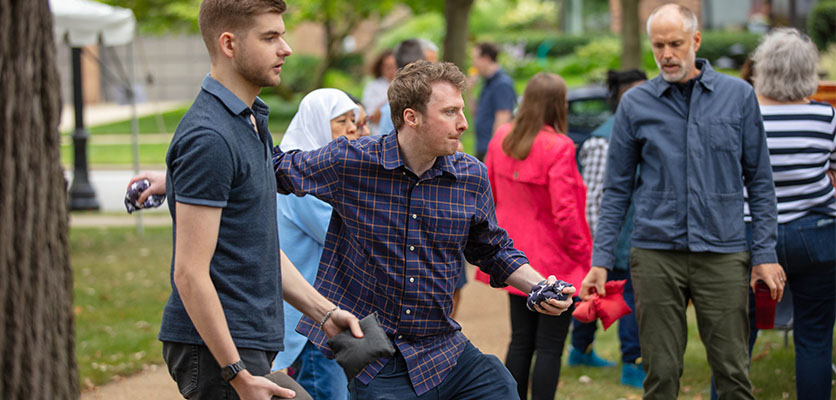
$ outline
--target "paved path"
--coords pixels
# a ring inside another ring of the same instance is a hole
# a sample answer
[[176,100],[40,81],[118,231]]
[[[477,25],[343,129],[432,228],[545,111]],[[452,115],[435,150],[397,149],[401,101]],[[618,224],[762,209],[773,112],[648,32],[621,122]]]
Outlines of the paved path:
[[[128,183],[135,174],[132,170],[99,170],[93,169],[88,172],[88,177],[93,187],[100,206],[100,211],[105,212],[119,212],[127,214],[124,203],[124,198]],[[72,170],[65,170],[65,176],[68,183],[72,182],[73,175]],[[162,209],[167,210],[164,203]]]
[[[464,334],[483,352],[496,355],[503,360],[510,335],[510,328],[507,310],[507,292],[491,288],[487,285],[473,281],[474,267],[470,266],[468,270],[469,283],[463,289],[461,306],[456,320],[462,325]],[[81,400],[111,399],[115,400],[182,399],[177,390],[176,385],[169,376],[166,367],[162,366],[150,366],[146,371],[82,393]]]

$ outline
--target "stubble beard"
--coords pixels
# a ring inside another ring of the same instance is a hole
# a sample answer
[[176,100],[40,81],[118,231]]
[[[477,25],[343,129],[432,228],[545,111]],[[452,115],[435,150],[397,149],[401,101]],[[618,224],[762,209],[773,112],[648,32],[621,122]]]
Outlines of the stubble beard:
[[673,73],[669,74],[665,72],[662,67],[662,62],[656,60],[657,67],[664,80],[671,83],[681,82],[684,78],[688,76],[691,71],[691,69],[695,67],[695,54],[693,42],[690,47],[687,59],[678,62],[680,69],[680,73]]
[[266,69],[265,67],[249,61],[254,58],[249,56],[248,52],[244,50],[236,61],[236,68],[239,74],[248,82],[253,85],[261,88],[266,87],[272,87],[277,86],[280,82],[280,76],[273,73],[273,65]]

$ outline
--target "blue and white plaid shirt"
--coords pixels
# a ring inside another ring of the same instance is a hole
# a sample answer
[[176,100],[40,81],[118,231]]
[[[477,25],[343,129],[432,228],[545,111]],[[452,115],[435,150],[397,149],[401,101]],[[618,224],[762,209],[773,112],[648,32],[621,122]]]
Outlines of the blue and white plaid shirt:
[[[474,157],[463,153],[438,158],[432,168],[419,177],[406,167],[398,149],[397,132],[386,136],[365,137],[352,141],[340,138],[315,151],[282,153],[276,148],[273,156],[278,190],[282,193],[311,194],[332,205],[334,209],[315,285],[318,292],[359,318],[377,311],[382,326],[406,361],[414,390],[419,396],[441,383],[454,366],[467,341],[459,324],[449,317],[452,306],[452,296],[461,266],[461,255],[491,275],[494,286],[503,286],[508,276],[528,261],[522,252],[515,249],[507,233],[497,225],[493,201],[485,166]],[[328,354],[327,338],[310,318],[303,318],[297,329]],[[358,376],[361,382],[369,383],[389,359],[380,359],[366,367]]]

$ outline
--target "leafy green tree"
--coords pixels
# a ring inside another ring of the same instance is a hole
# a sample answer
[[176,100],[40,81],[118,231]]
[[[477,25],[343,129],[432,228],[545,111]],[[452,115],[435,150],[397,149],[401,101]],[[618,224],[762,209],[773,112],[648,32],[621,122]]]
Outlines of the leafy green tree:
[[373,17],[382,17],[392,10],[398,2],[391,0],[364,0],[360,1],[334,0],[313,0],[295,1],[291,0],[289,4],[288,23],[292,26],[299,22],[307,21],[318,22],[323,25],[325,34],[324,41],[325,57],[316,72],[316,79],[314,80],[316,87],[321,86],[326,72],[343,54],[343,44],[346,38],[356,29],[360,22]]
[[198,32],[198,13],[201,0],[99,0],[105,3],[112,5],[131,9],[135,14],[140,32],[159,34],[171,32]]

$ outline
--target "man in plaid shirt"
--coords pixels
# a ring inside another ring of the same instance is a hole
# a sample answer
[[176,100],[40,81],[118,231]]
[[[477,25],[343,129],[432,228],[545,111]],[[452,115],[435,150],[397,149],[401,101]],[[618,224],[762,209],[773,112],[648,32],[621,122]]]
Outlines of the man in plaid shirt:
[[[281,193],[311,194],[332,205],[334,210],[315,286],[321,294],[352,314],[363,316],[377,311],[382,326],[397,350],[395,356],[370,363],[349,385],[352,398],[443,399],[461,397],[484,399],[518,399],[515,380],[495,356],[480,353],[460,331],[461,327],[449,316],[452,306],[452,295],[461,265],[461,255],[491,275],[493,286],[511,285],[526,292],[543,279],[497,224],[485,165],[470,155],[456,151],[460,137],[467,128],[462,95],[467,79],[453,64],[418,61],[398,72],[389,89],[395,134],[362,138],[352,141],[339,138],[323,148],[308,152],[274,153],[277,187]],[[304,318],[297,329],[327,353],[326,336],[319,330],[317,322]],[[539,312],[556,316],[567,310],[572,302],[550,299],[537,308]],[[563,292],[571,295],[575,288],[568,288]]]

